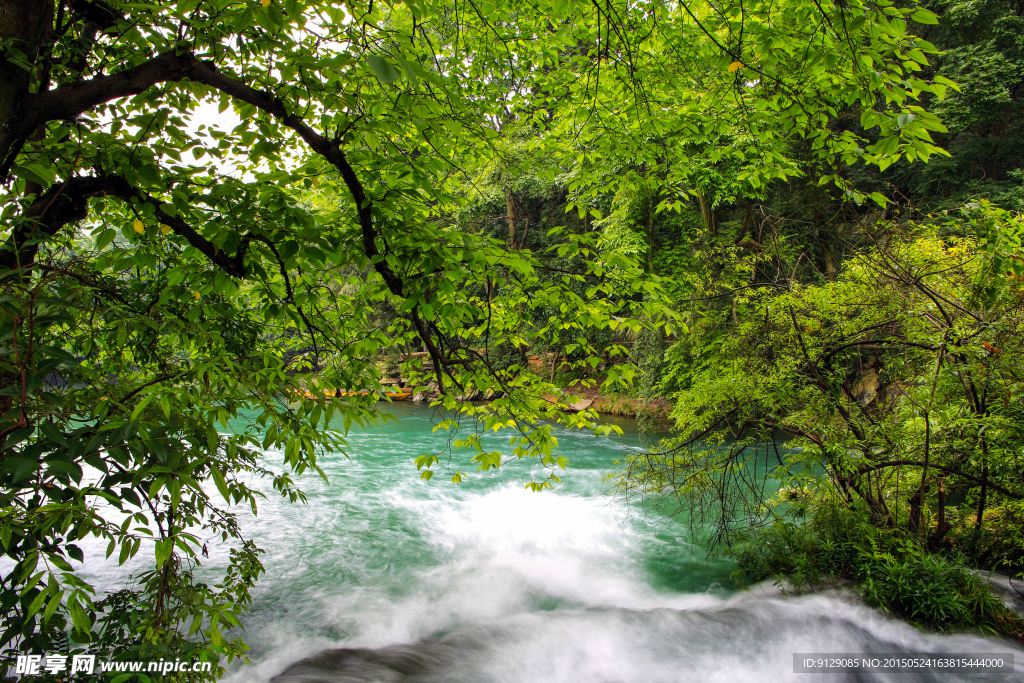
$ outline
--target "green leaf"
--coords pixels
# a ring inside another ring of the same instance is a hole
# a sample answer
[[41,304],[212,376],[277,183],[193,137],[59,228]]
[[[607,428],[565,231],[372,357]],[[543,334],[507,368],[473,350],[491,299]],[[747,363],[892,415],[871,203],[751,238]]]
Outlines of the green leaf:
[[224,475],[215,467],[211,467],[211,473],[217,488],[226,502],[230,504],[232,501],[230,494]]
[[116,231],[112,229],[103,229],[96,238],[95,246],[98,252],[102,250],[107,246],[112,243],[116,236]]
[[39,466],[38,462],[18,457],[9,457],[4,460],[2,464],[2,469],[10,473],[13,482],[18,483],[27,479],[38,470]]
[[61,604],[62,592],[56,590],[51,598],[43,614],[43,622],[47,624]]
[[400,72],[391,64],[379,56],[371,54],[367,56],[367,62],[371,69],[380,81],[385,84],[393,83],[401,78]]
[[64,434],[57,426],[52,423],[47,422],[39,425],[40,432],[48,439],[60,445],[67,446],[68,444]]
[[933,81],[944,85],[948,87],[952,88],[958,92],[962,92],[960,85],[948,78],[940,75],[933,76]]
[[412,64],[399,55],[397,60],[405,73],[410,83],[417,84],[418,80]]
[[38,612],[47,596],[47,592],[41,589],[37,596],[33,600],[26,611],[26,618],[30,618]]
[[174,545],[174,539],[169,538],[157,541],[154,546],[156,565],[158,568],[163,566],[166,561],[170,558]]
[[80,634],[88,634],[91,628],[91,621],[87,614],[77,599],[73,599],[69,601],[69,610],[73,625]]
[[911,16],[911,19],[916,22],[922,24],[927,24],[931,25],[939,23],[938,15],[931,11],[924,8],[917,8]]

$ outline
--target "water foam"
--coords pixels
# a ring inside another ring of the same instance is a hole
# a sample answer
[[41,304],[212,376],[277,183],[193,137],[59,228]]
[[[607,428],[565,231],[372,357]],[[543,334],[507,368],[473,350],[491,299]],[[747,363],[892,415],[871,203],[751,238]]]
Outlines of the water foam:
[[[231,669],[225,683],[392,681],[418,682],[651,683],[686,681],[811,681],[817,677],[792,673],[794,652],[1015,652],[1024,664],[1024,651],[1003,641],[971,635],[928,635],[837,593],[785,599],[712,589],[714,571],[702,569],[703,552],[631,519],[623,507],[601,491],[600,476],[620,453],[622,444],[559,437],[581,454],[584,466],[570,473],[568,484],[537,494],[504,477],[476,477],[461,487],[419,481],[408,465],[408,453],[397,454],[396,439],[376,434],[362,442],[353,438],[353,451],[371,454],[360,461],[325,462],[333,483],[307,486],[311,501],[307,508],[268,500],[257,520],[245,523],[258,544],[268,549],[268,573],[259,584],[253,609],[246,618],[246,639],[253,647],[251,664]],[[675,576],[707,574],[681,590],[655,589],[657,571]],[[964,680],[962,676],[878,676],[871,681]],[[430,450],[417,441],[405,450]],[[828,680],[856,680],[836,674]]]

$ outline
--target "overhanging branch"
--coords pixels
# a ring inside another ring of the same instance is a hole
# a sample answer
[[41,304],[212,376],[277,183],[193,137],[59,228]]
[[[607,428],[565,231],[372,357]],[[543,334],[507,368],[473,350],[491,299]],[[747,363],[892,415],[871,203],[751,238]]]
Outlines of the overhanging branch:
[[[71,84],[29,97],[22,108],[20,123],[15,135],[6,135],[0,142],[0,159],[5,158],[10,144],[38,126],[49,121],[75,118],[96,105],[141,92],[154,84],[187,78],[215,89],[271,115],[298,134],[309,147],[338,170],[355,203],[362,236],[363,251],[390,291],[397,296],[405,296],[403,279],[394,272],[377,246],[378,233],[373,221],[372,201],[338,143],[316,132],[300,117],[289,112],[284,102],[272,94],[251,87],[239,79],[224,73],[211,62],[201,61],[193,54],[166,52],[132,69]],[[103,194],[115,194],[124,198],[135,196],[154,205],[157,218],[198,249],[223,270],[236,277],[244,277],[243,258],[249,241],[245,240],[234,258],[227,256],[183,221],[162,211],[159,201],[137,192],[121,179],[95,178],[77,179],[53,186],[32,205],[40,206],[39,215],[48,214],[47,223],[29,223],[29,233],[38,225],[45,234],[52,235],[63,225],[84,218],[87,214],[87,197]],[[10,248],[0,250],[0,265],[23,267],[34,258],[35,246],[25,247],[32,252],[20,255],[26,235],[21,235]],[[58,219],[50,206],[61,194],[68,193],[75,182],[82,183],[83,190],[70,200]],[[435,362],[445,366],[443,355],[432,343],[426,343]],[[89,183],[104,186],[90,194],[83,187]]]
[[73,119],[97,105],[131,95],[139,94],[154,84],[183,79],[199,62],[195,55],[166,52],[131,69],[62,86],[58,88],[26,96],[20,108],[20,114],[0,139],[0,158],[6,158],[12,145],[16,140],[26,137],[39,126],[50,121]]
[[868,472],[891,467],[904,466],[938,469],[974,482],[980,485],[984,485],[1005,495],[1016,500],[1024,499],[1024,495],[1017,494],[997,484],[989,479],[968,474],[951,467],[929,462],[910,460],[895,460],[879,463],[874,463],[860,467],[856,470],[856,474],[863,474]]
[[244,259],[250,238],[244,236],[235,256],[230,257],[181,219],[170,215],[162,209],[164,203],[132,186],[120,175],[77,177],[52,186],[30,205],[6,242],[0,248],[0,269],[31,271],[39,243],[43,240],[56,234],[63,226],[86,219],[88,212],[88,199],[101,196],[115,196],[127,201],[135,200],[153,205],[155,217],[207,257],[213,263],[230,275],[240,278],[245,278]]
[[374,268],[381,276],[392,293],[403,297],[404,285],[403,280],[393,272],[376,245],[377,232],[372,219],[372,204],[354,170],[338,144],[313,130],[297,115],[289,113],[283,101],[269,93],[254,89],[240,80],[225,74],[208,62],[199,62],[188,75],[191,79],[209,86],[255,107],[277,118],[282,124],[296,132],[308,144],[311,149],[332,164],[339,172],[355,203],[362,233],[363,249]]

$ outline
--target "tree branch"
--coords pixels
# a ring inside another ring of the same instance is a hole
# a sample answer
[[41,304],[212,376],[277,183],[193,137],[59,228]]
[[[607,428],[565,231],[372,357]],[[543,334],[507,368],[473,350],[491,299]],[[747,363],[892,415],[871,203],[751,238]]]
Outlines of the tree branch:
[[123,97],[138,94],[157,83],[180,80],[188,75],[199,62],[193,54],[178,55],[172,52],[166,52],[134,68],[113,74],[97,76],[87,80],[65,85],[58,88],[26,96],[20,108],[20,115],[0,141],[0,157],[5,158],[14,141],[28,135],[40,125],[49,121],[73,119],[96,105]]
[[938,469],[988,487],[1016,500],[1024,499],[1022,495],[1011,492],[988,479],[967,474],[954,468],[929,462],[906,460],[895,460],[879,463],[874,463],[860,467],[856,470],[856,474],[863,474],[875,470],[904,465],[908,466],[925,467]]
[[134,199],[153,205],[156,219],[166,225],[206,256],[213,263],[230,275],[240,278],[246,277],[244,259],[251,237],[244,237],[234,257],[230,257],[181,219],[162,211],[163,202],[135,188],[120,176],[98,176],[76,177],[66,182],[53,185],[30,205],[6,242],[0,248],[0,268],[31,270],[39,244],[44,239],[55,234],[65,225],[82,220],[88,216],[88,198],[102,196],[115,196],[127,201]]
[[189,75],[191,79],[209,86],[256,107],[280,120],[285,126],[295,131],[309,145],[312,150],[323,157],[339,171],[355,203],[362,233],[363,249],[375,269],[381,276],[393,294],[403,297],[404,283],[392,270],[376,246],[377,232],[373,224],[372,203],[347,158],[336,142],[321,135],[309,127],[300,116],[289,113],[283,101],[268,93],[254,89],[243,82],[218,70],[209,62],[199,62]]

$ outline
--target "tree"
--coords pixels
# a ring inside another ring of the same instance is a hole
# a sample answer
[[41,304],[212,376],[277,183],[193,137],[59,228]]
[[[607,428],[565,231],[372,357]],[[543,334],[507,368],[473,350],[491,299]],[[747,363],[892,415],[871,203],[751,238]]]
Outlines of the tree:
[[[778,516],[827,503],[866,509],[877,526],[902,531],[933,548],[948,546],[951,531],[979,563],[1007,558],[1019,565],[1020,547],[1014,539],[1024,493],[1019,480],[1021,436],[1018,397],[1021,390],[1020,305],[1020,243],[1024,228],[1020,216],[983,204],[941,223],[877,225],[872,248],[861,251],[836,281],[807,286],[759,287],[753,291],[745,321],[724,342],[696,351],[686,392],[674,411],[683,434],[659,453],[634,456],[619,484],[628,494],[668,498],[665,503],[699,521],[716,542],[733,543]],[[993,508],[1000,510],[986,528]]]

